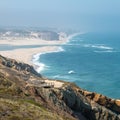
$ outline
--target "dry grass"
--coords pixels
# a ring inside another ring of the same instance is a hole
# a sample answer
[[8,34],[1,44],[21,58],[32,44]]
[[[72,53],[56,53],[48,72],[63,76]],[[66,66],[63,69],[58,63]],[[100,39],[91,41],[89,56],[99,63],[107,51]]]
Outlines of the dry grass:
[[25,101],[21,100],[23,101],[20,100],[16,101],[8,99],[5,99],[1,98],[0,101],[0,116],[1,120],[64,120],[61,117],[54,113],[49,112],[48,110],[38,104],[33,101]]

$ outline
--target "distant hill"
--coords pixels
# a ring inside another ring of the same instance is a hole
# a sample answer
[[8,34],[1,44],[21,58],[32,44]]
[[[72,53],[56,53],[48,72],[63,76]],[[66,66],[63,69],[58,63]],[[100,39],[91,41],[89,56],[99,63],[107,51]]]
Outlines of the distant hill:
[[50,40],[59,40],[59,34],[57,32],[44,30],[32,30],[26,29],[28,30],[24,29],[26,30],[22,29],[23,30],[12,29],[0,29],[0,39],[18,39],[25,38],[26,40],[26,38],[30,39],[30,38],[34,39],[35,37],[35,39]]

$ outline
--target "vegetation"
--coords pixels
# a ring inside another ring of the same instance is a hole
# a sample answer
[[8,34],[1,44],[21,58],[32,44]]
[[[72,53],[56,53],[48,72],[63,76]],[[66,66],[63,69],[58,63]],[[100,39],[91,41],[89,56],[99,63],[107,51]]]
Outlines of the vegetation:
[[[14,60],[10,60],[0,56],[0,120],[73,120],[75,119],[71,116],[65,116],[58,113],[60,112],[55,111],[53,106],[52,109],[49,107],[45,107],[50,105],[45,101],[43,101],[43,98],[37,92],[36,94],[36,90],[41,90],[38,88],[33,87],[35,86],[27,86],[26,78],[25,80],[24,77],[20,77],[26,75],[26,73],[30,75],[32,79],[42,79],[41,75],[39,75],[35,72],[31,66],[22,64],[19,63]],[[15,68],[19,67],[22,70],[20,71]],[[28,67],[31,70],[29,71],[28,72]],[[42,99],[40,99],[41,97]]]
[[42,107],[38,106],[38,104],[34,103],[34,101],[31,102],[31,101],[26,102],[28,101],[18,100],[17,101],[9,99],[5,99],[1,98],[0,101],[0,114],[1,120],[64,120],[61,117],[56,114],[50,112],[46,109]]

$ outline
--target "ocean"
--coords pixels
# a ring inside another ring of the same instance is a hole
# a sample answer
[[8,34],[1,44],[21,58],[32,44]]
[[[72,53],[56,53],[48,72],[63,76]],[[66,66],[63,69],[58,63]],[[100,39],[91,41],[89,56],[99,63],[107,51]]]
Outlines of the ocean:
[[38,54],[34,56],[33,62],[35,62],[40,66],[39,71],[42,74],[47,77],[53,79],[57,79],[72,82],[76,84],[81,88],[94,92],[100,93],[109,97],[116,98],[120,98],[120,34],[111,32],[113,33],[108,32],[104,33],[90,32],[92,33],[87,33],[81,34],[71,37],[67,43],[62,45],[58,45],[58,51],[48,52],[49,53]]

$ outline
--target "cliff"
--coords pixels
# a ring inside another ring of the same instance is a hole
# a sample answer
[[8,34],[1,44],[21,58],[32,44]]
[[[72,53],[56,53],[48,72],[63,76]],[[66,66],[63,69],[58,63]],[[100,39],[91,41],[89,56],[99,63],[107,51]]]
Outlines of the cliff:
[[7,29],[6,30],[4,29],[0,29],[0,39],[6,40],[4,39],[11,39],[11,40],[15,39],[13,40],[26,39],[28,38],[35,39],[50,40],[59,40],[59,34],[58,33],[51,30],[48,31],[44,30],[24,30],[10,29],[11,30]]
[[109,98],[103,95],[92,92],[87,91],[80,88],[75,85],[76,84],[61,81],[57,81],[63,84],[62,85],[58,87],[55,86],[55,81],[54,84],[51,82],[48,83],[49,80],[36,72],[33,67],[27,64],[22,63],[18,62],[15,60],[6,58],[2,56],[0,56],[0,120],[120,120],[120,100],[117,100]]

